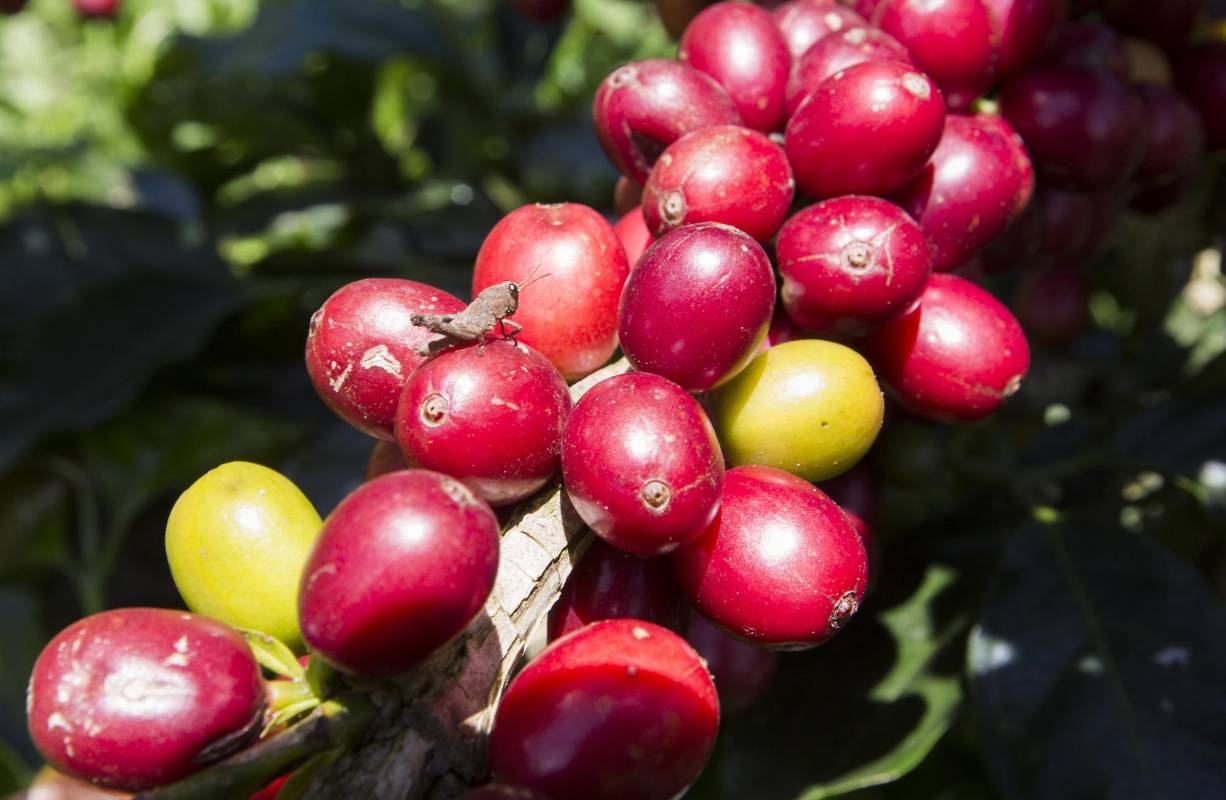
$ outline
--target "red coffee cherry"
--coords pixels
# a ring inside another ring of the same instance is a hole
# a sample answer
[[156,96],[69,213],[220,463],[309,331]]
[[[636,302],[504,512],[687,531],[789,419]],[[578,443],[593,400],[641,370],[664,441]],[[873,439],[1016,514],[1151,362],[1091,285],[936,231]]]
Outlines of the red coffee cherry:
[[1146,146],[1145,155],[1134,176],[1146,187],[1171,185],[1195,169],[1205,152],[1205,130],[1199,114],[1189,103],[1173,91],[1165,87],[1148,84],[1136,86],[1136,90],[1145,106],[1146,115]]
[[501,700],[490,741],[490,761],[494,774],[509,783],[530,787],[555,800],[670,800],[697,777],[710,755],[718,729],[719,709],[715,686],[696,652],[679,636],[652,623],[622,619],[593,623],[551,644],[512,681]]
[[368,459],[364,480],[369,481],[388,473],[408,468],[398,445],[394,442],[379,440],[374,446]]
[[326,520],[304,569],[299,593],[299,613],[303,637],[315,656],[347,672],[368,677],[393,676],[415,665],[462,631],[481,609],[492,589],[498,567],[499,527],[492,510],[461,483],[440,473],[416,469],[392,473],[363,484],[336,507]]
[[868,23],[864,17],[851,8],[839,5],[832,0],[788,0],[775,8],[772,13],[775,23],[781,32],[793,58],[799,58],[818,41],[827,36],[854,27],[865,27]]
[[608,619],[623,618],[643,620],[675,630],[681,620],[682,602],[666,559],[641,559],[595,538],[565,583],[561,595],[548,615],[547,634],[550,642],[592,623]]
[[34,667],[28,690],[28,722],[30,735],[41,755],[57,770],[102,786],[136,792],[173,782],[246,745],[260,733],[265,697],[258,666],[244,638],[231,628],[207,618],[179,611],[145,608],[110,610],[82,619],[60,632],[43,650]]
[[1077,269],[1063,265],[1042,270],[1029,276],[1018,292],[1015,304],[1019,321],[1030,335],[1045,343],[1056,345],[1066,344],[1083,334],[1090,324],[1089,308],[1090,286],[1084,275]]
[[934,273],[914,309],[892,320],[865,339],[862,347],[881,379],[892,389],[896,398],[911,412],[934,419],[972,420],[993,414],[1018,389],[1030,363],[1029,345],[1019,323],[1005,306],[984,289],[960,277],[944,273]]
[[884,0],[874,11],[873,22],[907,47],[915,64],[926,72],[939,85],[950,110],[964,110],[993,84],[999,58],[999,32],[983,0]]
[[867,582],[867,556],[863,545],[844,512],[822,492],[801,478],[771,467],[753,465],[728,470],[720,514],[700,537],[670,556],[681,590],[703,617],[743,640],[775,649],[800,650],[818,645],[842,629],[858,608]]
[[344,420],[365,433],[383,439],[392,439],[395,411],[403,384],[412,369],[424,359],[416,350],[435,335],[410,323],[412,313],[433,314],[458,313],[467,305],[449,293],[412,280],[373,278],[353,282],[336,291],[312,317],[306,343],[306,369],[321,400]]
[[776,255],[783,281],[781,299],[790,317],[804,329],[847,337],[862,335],[911,305],[923,289],[930,273],[929,247],[919,226],[897,205],[875,197],[848,196],[824,201],[798,212],[783,226],[776,244]]
[[1067,0],[983,0],[994,26],[1000,35],[998,77],[1008,78],[1044,55],[1056,30],[1067,14]]
[[769,259],[758,242],[739,230],[714,222],[682,227],[663,236],[645,252],[625,285],[619,313],[619,336],[625,356],[636,370],[658,374],[693,392],[709,389],[739,373],[753,356],[769,325],[775,299],[775,282]]
[[625,250],[630,268],[633,269],[642,255],[655,239],[647,227],[642,207],[638,205],[623,216],[613,227],[614,231]]
[[1021,136],[1041,178],[1060,188],[1090,190],[1111,187],[1127,181],[1143,159],[1145,144],[1145,108],[1134,88],[1108,73],[1083,67],[1039,66],[1028,69],[1004,87],[999,97],[1002,114]]
[[[985,274],[996,274],[1026,267],[1039,255],[1043,223],[1033,200],[1019,217],[977,254],[974,260],[978,262]],[[952,271],[959,272],[959,268]]]
[[778,654],[736,639],[717,629],[697,614],[691,614],[686,639],[706,662],[718,692],[722,712],[728,716],[744,712],[753,706],[769,689],[777,668]]
[[1204,0],[1164,0],[1157,2],[1150,0],[1103,0],[1099,4],[1107,21],[1122,32],[1145,39],[1168,49],[1174,49],[1186,42],[1205,6]]
[[1037,252],[1059,259],[1069,259],[1086,249],[1096,225],[1096,198],[1091,194],[1041,187],[1035,193],[1031,206],[1037,215],[1039,225],[1034,238],[1038,245]]
[[830,497],[847,515],[865,547],[868,559],[868,572],[867,585],[870,590],[880,574],[881,549],[876,530],[879,516],[879,489],[877,480],[866,463],[862,461],[850,470],[833,479],[821,482],[818,487]]
[[680,40],[678,58],[701,72],[711,76],[725,88],[745,126],[768,133],[782,128],[785,119],[784,96],[791,60],[787,45],[769,12],[757,6],[740,2],[719,2],[704,9],[690,22]]
[[724,463],[716,434],[701,406],[683,388],[655,374],[633,373],[612,377],[592,387],[573,410],[564,433],[562,459],[564,484],[577,512],[598,535],[614,546],[642,557],[667,553],[701,533],[717,512],[723,483]]
[[656,237],[684,225],[702,222],[719,222],[739,229],[765,244],[775,235],[790,208],[794,191],[792,173],[784,150],[764,134],[740,126],[712,126],[690,133],[670,145],[659,158],[644,187],[643,209],[647,226]]
[[1185,49],[1175,63],[1175,79],[1178,90],[1200,114],[1206,130],[1208,149],[1219,150],[1226,148],[1226,43],[1214,42],[1199,45]]
[[939,142],[945,119],[944,102],[935,84],[927,76],[906,64],[890,61],[871,61],[845,69],[823,82],[796,111],[787,126],[785,148],[799,188],[816,199],[852,194],[882,195],[896,191],[919,174]]
[[481,347],[475,344],[443,352],[417,368],[406,383],[397,415],[396,437],[406,462],[455,477],[492,506],[503,506],[518,502],[538,491],[559,469],[562,435],[571,406],[567,385],[559,372],[544,357],[525,345],[498,339]]
[[1123,37],[1112,27],[1094,21],[1077,21],[1064,24],[1056,30],[1044,60],[1051,65],[1080,66],[1106,71],[1122,80],[1129,81],[1131,74],[1129,51]]
[[947,271],[962,264],[999,235],[1027,207],[1034,187],[1034,172],[1020,140],[1005,121],[990,115],[949,115],[947,119],[942,139],[924,172],[896,196],[897,201],[921,226],[929,242],[934,270]]
[[873,60],[893,60],[910,64],[911,60],[908,50],[890,35],[876,28],[864,27],[851,27],[824,37],[819,40],[800,57],[792,71],[787,88],[787,111],[789,116],[794,114],[804,99],[825,80],[844,69]]
[[728,94],[714,79],[686,64],[670,60],[657,59],[629,63],[616,69],[605,78],[595,94],[593,113],[597,135],[606,154],[617,169],[640,184],[646,181],[652,165],[665,148],[686,133],[710,125],[738,125],[742,123]]
[[526,205],[503,217],[486,238],[478,254],[473,275],[473,296],[495,284],[509,280],[522,284],[516,313],[509,317],[524,328],[519,338],[550,360],[568,380],[576,380],[604,365],[616,349],[616,308],[630,266],[623,248],[609,223],[593,209],[579,204],[566,203],[550,205]]

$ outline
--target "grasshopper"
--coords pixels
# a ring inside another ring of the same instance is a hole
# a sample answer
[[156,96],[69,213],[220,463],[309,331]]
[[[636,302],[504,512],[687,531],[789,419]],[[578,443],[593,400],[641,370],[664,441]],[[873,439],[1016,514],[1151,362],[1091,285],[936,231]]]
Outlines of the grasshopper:
[[548,277],[549,273],[533,278],[534,271],[522,285],[512,281],[501,282],[485,288],[463,311],[456,314],[431,315],[413,314],[409,318],[412,324],[442,335],[442,339],[433,339],[418,348],[419,354],[425,356],[434,354],[456,343],[477,341],[479,348],[483,348],[487,336],[496,328],[503,337],[513,339],[522,329],[522,325],[505,318],[515,313],[518,308],[520,290],[536,280]]

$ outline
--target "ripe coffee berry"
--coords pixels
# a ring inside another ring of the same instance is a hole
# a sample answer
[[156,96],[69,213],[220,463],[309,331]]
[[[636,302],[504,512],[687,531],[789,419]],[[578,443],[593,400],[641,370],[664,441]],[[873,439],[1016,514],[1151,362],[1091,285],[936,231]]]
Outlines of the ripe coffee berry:
[[696,613],[691,614],[686,638],[706,663],[712,675],[719,696],[722,712],[726,715],[738,714],[751,708],[768,690],[776,672],[778,657],[777,653],[744,642],[723,633]]
[[1041,187],[1034,195],[1032,206],[1039,222],[1034,236],[1038,244],[1038,252],[1059,259],[1069,259],[1085,250],[1096,224],[1096,200],[1092,194]]
[[1055,31],[1063,20],[1067,10],[1067,0],[983,0],[994,26],[1000,33],[999,48],[998,75],[1003,78],[1010,77],[1043,55],[1046,50]]
[[865,547],[868,559],[868,589],[872,588],[880,573],[881,549],[876,530],[879,514],[879,493],[877,480],[866,462],[861,462],[853,468],[834,479],[822,482],[819,486],[847,515]]
[[1030,363],[1029,345],[1019,323],[1006,307],[985,290],[960,277],[944,273],[933,274],[915,309],[895,318],[865,339],[862,347],[884,382],[892,388],[897,399],[913,413],[937,419],[971,420],[987,416],[998,410],[1007,398],[1017,391]]
[[745,126],[768,133],[781,128],[785,120],[784,93],[792,59],[786,43],[768,11],[748,3],[724,1],[707,7],[690,22],[680,40],[677,58],[713,78],[726,89]]
[[793,115],[805,98],[825,80],[843,69],[873,60],[892,60],[911,64],[910,52],[892,37],[879,29],[866,27],[852,27],[821,38],[801,56],[791,73],[787,89],[787,112]]
[[371,278],[353,282],[336,291],[312,317],[306,344],[306,366],[312,382],[323,403],[352,425],[371,436],[392,439],[395,412],[403,383],[413,368],[424,359],[416,350],[435,335],[410,323],[411,313],[444,314],[462,311],[466,304],[452,295],[422,283],[400,279]]
[[1205,125],[1207,147],[1212,150],[1226,149],[1226,43],[1215,42],[1189,47],[1175,61],[1175,79],[1178,90],[1199,112]]
[[998,117],[986,115],[949,115],[947,119],[942,139],[924,172],[897,195],[898,202],[921,226],[930,246],[933,270],[947,271],[963,263],[998,236],[1027,207],[1034,187],[1034,172],[1020,141],[1009,125]]
[[676,587],[667,560],[639,558],[595,538],[569,577],[558,600],[550,610],[547,628],[548,640],[552,642],[586,625],[606,619],[624,618],[648,621],[673,630],[677,629],[683,611],[681,597]]
[[373,447],[367,463],[364,479],[368,481],[388,473],[408,468],[398,445],[394,442],[379,440]]
[[1159,186],[1172,184],[1195,169],[1205,152],[1205,130],[1199,114],[1191,105],[1172,90],[1157,85],[1140,85],[1136,90],[1145,106],[1146,116],[1146,144],[1145,155],[1135,175],[1136,180],[1146,187]]
[[1185,43],[1205,5],[1204,0],[1166,0],[1156,3],[1151,0],[1102,0],[1099,4],[1108,22],[1123,32],[1147,39],[1165,48],[1175,48]]
[[717,512],[724,471],[723,458],[713,429],[700,405],[683,388],[655,374],[631,373],[610,378],[592,387],[575,408],[566,426],[562,456],[564,484],[579,515],[605,542],[640,556],[662,555],[698,535]]
[[238,749],[258,735],[264,707],[264,693],[258,665],[243,637],[231,628],[202,616],[162,609],[130,608],[102,612],[78,621],[58,634],[43,650],[34,667],[28,691],[28,722],[30,735],[43,758],[60,771],[103,786],[137,792],[173,782]]
[[931,257],[924,233],[903,209],[883,199],[863,196],[847,196],[820,202],[795,214],[781,229],[776,245],[777,260],[783,280],[781,298],[788,315],[804,329],[844,336],[856,336],[866,333],[904,309],[918,297],[930,273]]
[[873,61],[853,66],[830,77],[816,88],[791,117],[786,131],[785,148],[799,188],[816,199],[851,194],[883,195],[897,190],[920,173],[939,142],[945,119],[944,103],[934,82],[910,65],[891,61]]
[[682,591],[701,614],[722,629],[746,641],[777,649],[799,650],[819,645],[845,626],[860,605],[867,580],[867,556],[863,545],[844,512],[822,492],[797,476],[766,466],[741,466],[728,471],[720,514],[703,535],[670,556]]
[[561,438],[572,403],[563,377],[543,356],[527,346],[507,340],[496,340],[482,347],[475,344],[444,352],[418,367],[406,383],[397,416],[396,437],[407,463],[447,474],[463,482],[480,497],[496,507],[521,501],[540,489],[560,467]]
[[792,172],[783,149],[762,133],[738,126],[711,126],[688,134],[670,145],[655,164],[643,191],[643,209],[648,229],[657,236],[684,225],[702,222],[719,222],[742,230],[761,242],[768,242],[778,230],[791,206],[794,190]]
[[655,240],[647,226],[641,205],[636,205],[633,209],[627,212],[613,227],[614,231],[625,250],[630,268],[633,269],[650,244]]
[[1125,40],[1114,28],[1093,21],[1076,21],[1060,26],[1055,33],[1044,60],[1051,64],[1086,67],[1105,71],[1122,80],[1129,80],[1131,71],[1129,53]]
[[1019,320],[1029,334],[1040,341],[1055,345],[1068,343],[1084,333],[1090,322],[1089,306],[1090,286],[1084,275],[1073,266],[1064,265],[1043,269],[1029,276],[1018,292],[1015,305]]
[[439,473],[416,469],[394,472],[364,484],[342,501],[327,519],[302,574],[298,606],[303,635],[313,655],[345,671],[362,676],[381,677],[397,674],[417,664],[464,629],[482,607],[493,586],[498,566],[499,528],[492,510],[460,482]]
[[625,355],[635,369],[664,376],[689,391],[704,391],[726,380],[744,368],[766,334],[774,307],[775,283],[770,261],[761,246],[747,234],[723,224],[705,223],[682,227],[663,236],[645,252],[625,286],[619,312],[619,337]]
[[864,17],[851,8],[837,4],[832,0],[789,0],[775,8],[771,15],[782,33],[793,58],[800,58],[811,46],[824,37],[854,27],[863,27],[868,24]]
[[686,133],[710,125],[738,125],[742,122],[728,94],[714,79],[686,64],[669,60],[658,59],[630,63],[618,68],[605,78],[595,95],[593,113],[597,135],[604,150],[616,168],[639,183],[646,181],[652,165],[666,147]]
[[478,254],[473,277],[473,295],[506,280],[521,284],[517,312],[509,317],[524,328],[519,338],[550,360],[569,381],[581,378],[606,363],[616,348],[616,308],[629,268],[626,254],[609,223],[593,209],[579,204],[526,205],[505,216],[487,236]]
[[696,778],[709,757],[718,730],[719,708],[715,685],[698,655],[681,637],[652,623],[624,619],[596,622],[552,643],[511,682],[499,705],[490,742],[490,764],[496,776],[510,783],[535,789],[555,800],[670,800]]

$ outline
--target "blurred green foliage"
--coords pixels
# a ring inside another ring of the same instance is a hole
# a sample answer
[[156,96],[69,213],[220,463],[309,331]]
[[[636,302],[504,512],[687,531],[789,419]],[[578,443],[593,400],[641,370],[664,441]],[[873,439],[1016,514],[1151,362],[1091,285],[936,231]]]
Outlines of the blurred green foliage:
[[[210,467],[237,457],[273,464],[292,476],[324,512],[360,480],[370,443],[332,418],[314,396],[300,361],[307,316],[337,286],[366,275],[407,275],[467,295],[469,266],[484,235],[503,212],[534,199],[583,201],[607,212],[614,175],[594,142],[588,108],[595,85],[617,63],[673,52],[651,4],[634,0],[582,0],[558,23],[529,23],[495,0],[126,0],[117,21],[80,21],[67,0],[33,0],[27,12],[0,20],[0,635],[0,793],[20,785],[36,762],[24,734],[23,686],[34,656],[53,632],[84,613],[119,604],[177,605],[160,540],[174,496]],[[1033,375],[999,418],[954,428],[892,416],[871,458],[883,480],[884,576],[854,626],[825,648],[785,658],[778,683],[760,707],[727,723],[715,759],[692,798],[1032,798],[1226,795],[1223,773],[1198,766],[1226,761],[1221,667],[1222,594],[1226,594],[1226,312],[1220,256],[1226,212],[1220,161],[1210,166],[1188,203],[1156,220],[1126,216],[1113,246],[1094,266],[1093,330],[1067,348],[1036,348]],[[1151,668],[1159,654],[1186,673],[1173,682]],[[1005,275],[992,287],[1009,298],[1018,278]]]

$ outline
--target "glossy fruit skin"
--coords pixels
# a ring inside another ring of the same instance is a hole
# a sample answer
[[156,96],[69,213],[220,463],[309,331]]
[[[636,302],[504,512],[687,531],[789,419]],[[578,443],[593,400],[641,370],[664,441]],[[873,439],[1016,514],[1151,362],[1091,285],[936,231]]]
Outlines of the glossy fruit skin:
[[1139,85],[1136,90],[1144,104],[1147,130],[1145,155],[1135,174],[1136,179],[1149,187],[1172,184],[1195,169],[1205,152],[1205,134],[1203,124],[1195,108],[1172,90],[1157,85]]
[[291,481],[270,468],[246,462],[228,462],[204,474],[179,497],[169,515],[164,542],[171,573],[181,596],[191,610],[235,627],[252,629],[274,636],[295,650],[302,647],[297,615],[297,589],[302,567],[323,523],[313,505]]
[[1046,59],[1048,63],[1069,66],[1079,66],[1103,70],[1122,80],[1129,80],[1131,73],[1130,59],[1125,39],[1113,28],[1097,22],[1083,21],[1069,22],[1057,29],[1050,44]]
[[449,475],[459,480],[490,505],[503,506],[523,500],[541,488],[559,470],[562,435],[571,406],[568,388],[560,373],[540,354],[525,345],[499,339],[481,347],[475,344],[443,352],[417,368],[406,383],[397,416],[396,438],[407,463]]
[[644,187],[643,208],[646,223],[652,234],[659,236],[684,225],[702,222],[719,222],[739,229],[765,244],[778,230],[791,207],[795,186],[790,166],[784,150],[764,134],[741,126],[711,126],[688,134],[670,145],[655,164]]
[[682,603],[666,559],[641,559],[595,538],[565,583],[561,595],[549,613],[547,627],[548,640],[552,642],[586,625],[603,620],[620,618],[644,620],[675,631],[681,621]]
[[1106,72],[1083,67],[1057,66],[1038,66],[1027,70],[1005,86],[999,97],[1001,112],[1022,138],[1040,177],[1057,187],[1084,190],[1102,189],[1118,185],[1128,180],[1145,155],[1145,108],[1133,88]]
[[1156,3],[1151,0],[1103,0],[1100,4],[1104,15],[1108,22],[1125,33],[1144,38],[1167,49],[1173,49],[1186,42],[1205,6],[1204,0],[1166,0]]
[[786,43],[769,12],[755,5],[724,1],[707,7],[690,22],[680,40],[677,58],[711,77],[725,88],[745,126],[768,133],[780,129],[785,121],[784,94],[792,58]]
[[995,27],[1000,35],[998,77],[1007,79],[1039,58],[1046,52],[1053,34],[1067,15],[1067,0],[983,0]]
[[703,536],[670,556],[680,586],[697,611],[724,631],[756,645],[783,650],[802,650],[821,644],[846,625],[862,601],[867,579],[867,556],[859,537],[843,511],[820,490],[794,475],[767,466],[740,466],[728,472],[720,515]]
[[686,133],[710,125],[738,125],[742,122],[729,95],[714,79],[686,64],[666,59],[654,59],[626,64],[610,73],[601,84],[595,95],[593,113],[597,135],[606,154],[617,169],[640,184],[645,182],[658,155],[670,144]]
[[634,268],[644,252],[655,240],[647,226],[641,205],[640,204],[620,218],[613,228],[625,251],[630,269]]
[[1038,340],[1053,345],[1062,345],[1074,340],[1087,330],[1090,322],[1089,305],[1090,289],[1089,282],[1080,271],[1069,266],[1059,265],[1031,274],[1018,292],[1015,304],[1018,318],[1027,333]]
[[849,337],[866,333],[908,307],[920,294],[930,273],[931,257],[923,231],[900,206],[879,198],[853,195],[823,201],[798,212],[783,226],[776,244],[776,257],[783,280],[781,300],[789,316],[803,329]]
[[772,11],[773,19],[781,32],[793,58],[799,59],[811,46],[824,37],[850,28],[867,26],[867,20],[851,8],[836,4],[833,0],[789,0]]
[[1003,119],[988,115],[955,115],[947,116],[943,137],[924,172],[896,196],[896,200],[921,226],[929,242],[934,270],[947,271],[963,263],[998,236],[1024,210],[1032,195],[1035,181],[1034,171],[1019,138]]
[[629,373],[607,379],[591,388],[577,405],[567,423],[563,439],[562,462],[564,484],[578,514],[604,541],[640,557],[664,554],[700,534],[717,512],[724,473],[723,458],[715,432],[701,406],[683,388],[660,376],[647,373]]
[[396,407],[405,378],[424,359],[416,350],[436,335],[409,322],[411,313],[436,314],[458,313],[467,305],[452,295],[428,285],[404,279],[373,278],[356,281],[337,290],[312,316],[306,344],[306,364],[312,383],[323,402],[349,424],[373,437],[391,440]]
[[1009,310],[987,291],[962,278],[944,273],[933,274],[915,309],[896,318],[864,340],[863,349],[884,383],[890,386],[896,398],[912,413],[939,420],[973,420],[995,413],[1018,388],[1030,365],[1029,345],[1018,321]]
[[499,528],[492,510],[458,481],[436,472],[416,469],[391,473],[359,486],[329,515],[303,572],[298,603],[303,635],[313,654],[345,672],[367,677],[384,677],[398,674],[420,662],[462,631],[481,609],[493,586],[498,566]]
[[639,620],[608,620],[589,625],[553,643],[516,676],[501,699],[490,741],[490,761],[494,774],[507,782],[536,789],[554,800],[670,800],[696,778],[708,759],[718,730],[719,708],[715,687],[699,656],[681,637],[661,627]]
[[827,480],[849,469],[869,450],[880,430],[884,413],[884,398],[869,364],[855,351],[838,343],[821,340],[800,340],[778,344],[755,358],[743,372],[721,389],[715,399],[714,418],[728,465],[763,464],[789,472],[810,481]]
[[1226,149],[1226,43],[1214,42],[1187,48],[1175,62],[1175,79],[1178,90],[1200,114],[1205,127],[1207,147],[1211,150]]
[[848,68],[825,80],[799,107],[788,123],[784,145],[799,189],[816,199],[852,194],[885,195],[897,190],[919,174],[938,144],[945,119],[944,103],[935,83],[914,68],[896,61],[871,61]]
[[394,442],[379,440],[373,448],[369,457],[364,475],[364,480],[368,481],[386,474],[408,468],[398,445]]
[[616,349],[616,308],[630,266],[623,248],[609,223],[596,211],[580,204],[526,205],[503,217],[486,238],[478,254],[473,277],[473,297],[494,284],[510,280],[524,285],[520,292],[518,310],[509,318],[524,327],[518,338],[548,358],[568,380],[577,380],[605,364]]
[[999,32],[983,0],[884,0],[875,10],[872,21],[908,48],[915,63],[937,83],[950,109],[964,110],[993,84],[999,58]]
[[873,60],[893,60],[905,63],[911,63],[909,51],[890,35],[876,28],[864,27],[852,27],[826,36],[819,40],[800,57],[792,71],[787,88],[787,109],[789,116],[793,114],[807,96],[825,80],[843,69]]
[[721,631],[696,613],[690,615],[686,639],[705,661],[717,688],[722,713],[727,716],[743,713],[756,704],[769,689],[777,669],[778,653],[739,640]]
[[28,720],[30,735],[42,756],[61,772],[114,789],[138,791],[169,783],[195,772],[210,760],[205,748],[216,748],[213,759],[232,753],[258,735],[265,697],[258,666],[242,635],[221,623],[185,612],[160,609],[132,608],[106,611],[82,619],[60,632],[43,650],[34,667],[28,691]]
[[708,390],[733,376],[746,365],[767,333],[775,301],[775,282],[769,258],[757,242],[739,230],[714,222],[682,227],[663,236],[645,252],[625,286],[619,313],[619,336],[625,356],[636,370],[658,374],[693,392]]

